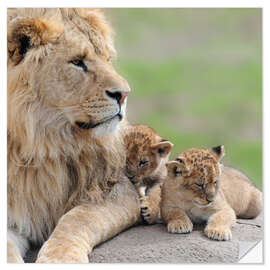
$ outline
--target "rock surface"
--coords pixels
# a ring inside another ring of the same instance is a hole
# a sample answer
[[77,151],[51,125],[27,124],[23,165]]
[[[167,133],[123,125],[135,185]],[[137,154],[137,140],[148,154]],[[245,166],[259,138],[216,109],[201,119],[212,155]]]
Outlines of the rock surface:
[[[233,239],[230,241],[216,241],[208,239],[203,233],[203,226],[195,226],[193,232],[189,234],[171,234],[167,233],[166,228],[163,224],[149,225],[142,225],[131,228],[100,245],[95,248],[89,257],[90,262],[97,263],[233,263],[237,262],[253,247],[263,238],[263,213],[258,218],[251,220],[238,219],[236,225],[232,228]],[[27,262],[34,262],[38,250],[32,249],[25,258]]]

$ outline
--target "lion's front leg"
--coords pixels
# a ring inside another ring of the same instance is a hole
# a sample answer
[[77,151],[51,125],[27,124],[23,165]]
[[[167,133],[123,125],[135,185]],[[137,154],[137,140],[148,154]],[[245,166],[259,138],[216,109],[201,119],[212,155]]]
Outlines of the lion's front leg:
[[207,236],[208,237],[215,240],[219,240],[221,241],[228,240],[232,239],[232,236],[231,227],[235,224],[236,220],[235,212],[234,211],[231,207],[227,206],[222,209],[211,216],[208,221],[204,231]]
[[125,200],[116,202],[108,201],[101,205],[97,205],[85,204],[77,206],[64,215],[60,220],[54,231],[48,240],[44,244],[38,255],[37,262],[50,263],[88,263],[88,255],[96,245],[108,239],[136,223],[140,216],[140,210],[139,203],[131,197],[125,196]]

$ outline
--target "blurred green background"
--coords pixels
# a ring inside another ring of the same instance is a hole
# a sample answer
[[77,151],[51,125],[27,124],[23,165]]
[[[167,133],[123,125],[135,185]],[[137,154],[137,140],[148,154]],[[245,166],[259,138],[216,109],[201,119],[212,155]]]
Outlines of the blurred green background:
[[171,159],[184,150],[191,147],[205,148],[222,144],[225,145],[226,155],[223,160],[224,164],[241,170],[253,180],[257,187],[262,188],[262,9],[234,9],[224,8],[185,9],[181,8],[167,9],[150,8],[146,9],[106,9],[105,13],[115,30],[115,43],[119,58],[114,63],[117,71],[127,79],[132,89],[128,101],[128,119],[134,123],[140,123],[148,125],[155,129],[160,135],[175,143]]

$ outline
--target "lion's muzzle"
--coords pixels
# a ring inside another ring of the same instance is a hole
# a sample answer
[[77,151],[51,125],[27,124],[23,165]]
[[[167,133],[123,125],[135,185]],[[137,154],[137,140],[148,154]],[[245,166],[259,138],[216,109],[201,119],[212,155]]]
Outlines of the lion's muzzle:
[[120,91],[112,92],[108,90],[106,90],[107,97],[108,95],[111,98],[116,100],[119,105],[122,105],[124,102],[128,94],[128,92],[126,91]]

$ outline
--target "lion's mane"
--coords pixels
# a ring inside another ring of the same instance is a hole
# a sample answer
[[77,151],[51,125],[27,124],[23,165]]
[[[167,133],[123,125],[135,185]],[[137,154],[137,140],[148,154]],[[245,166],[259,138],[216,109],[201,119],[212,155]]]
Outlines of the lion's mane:
[[[108,50],[113,54],[112,33],[111,28],[105,21],[102,14],[99,10],[77,9],[10,9],[8,15],[8,24],[21,17],[42,20],[43,24],[36,27],[45,29],[38,33],[38,38],[31,40],[30,46],[41,46],[37,49],[29,51],[27,59],[22,59],[22,53],[16,50],[16,38],[15,34],[8,33],[8,48],[9,52],[8,73],[8,211],[9,225],[32,241],[37,242],[43,242],[50,234],[61,216],[74,206],[83,201],[103,202],[114,183],[121,179],[122,168],[125,163],[125,158],[121,140],[121,129],[113,133],[97,137],[90,136],[88,132],[75,128],[65,119],[61,113],[47,109],[46,102],[40,98],[31,85],[30,74],[37,73],[43,63],[42,58],[50,53],[51,45],[59,39],[65,29],[69,28],[71,32],[74,23],[82,36],[88,36],[97,53],[101,54]],[[21,42],[27,42],[18,36],[17,40]],[[73,31],[74,39],[79,38]],[[86,27],[86,23],[90,23],[91,27]]]

